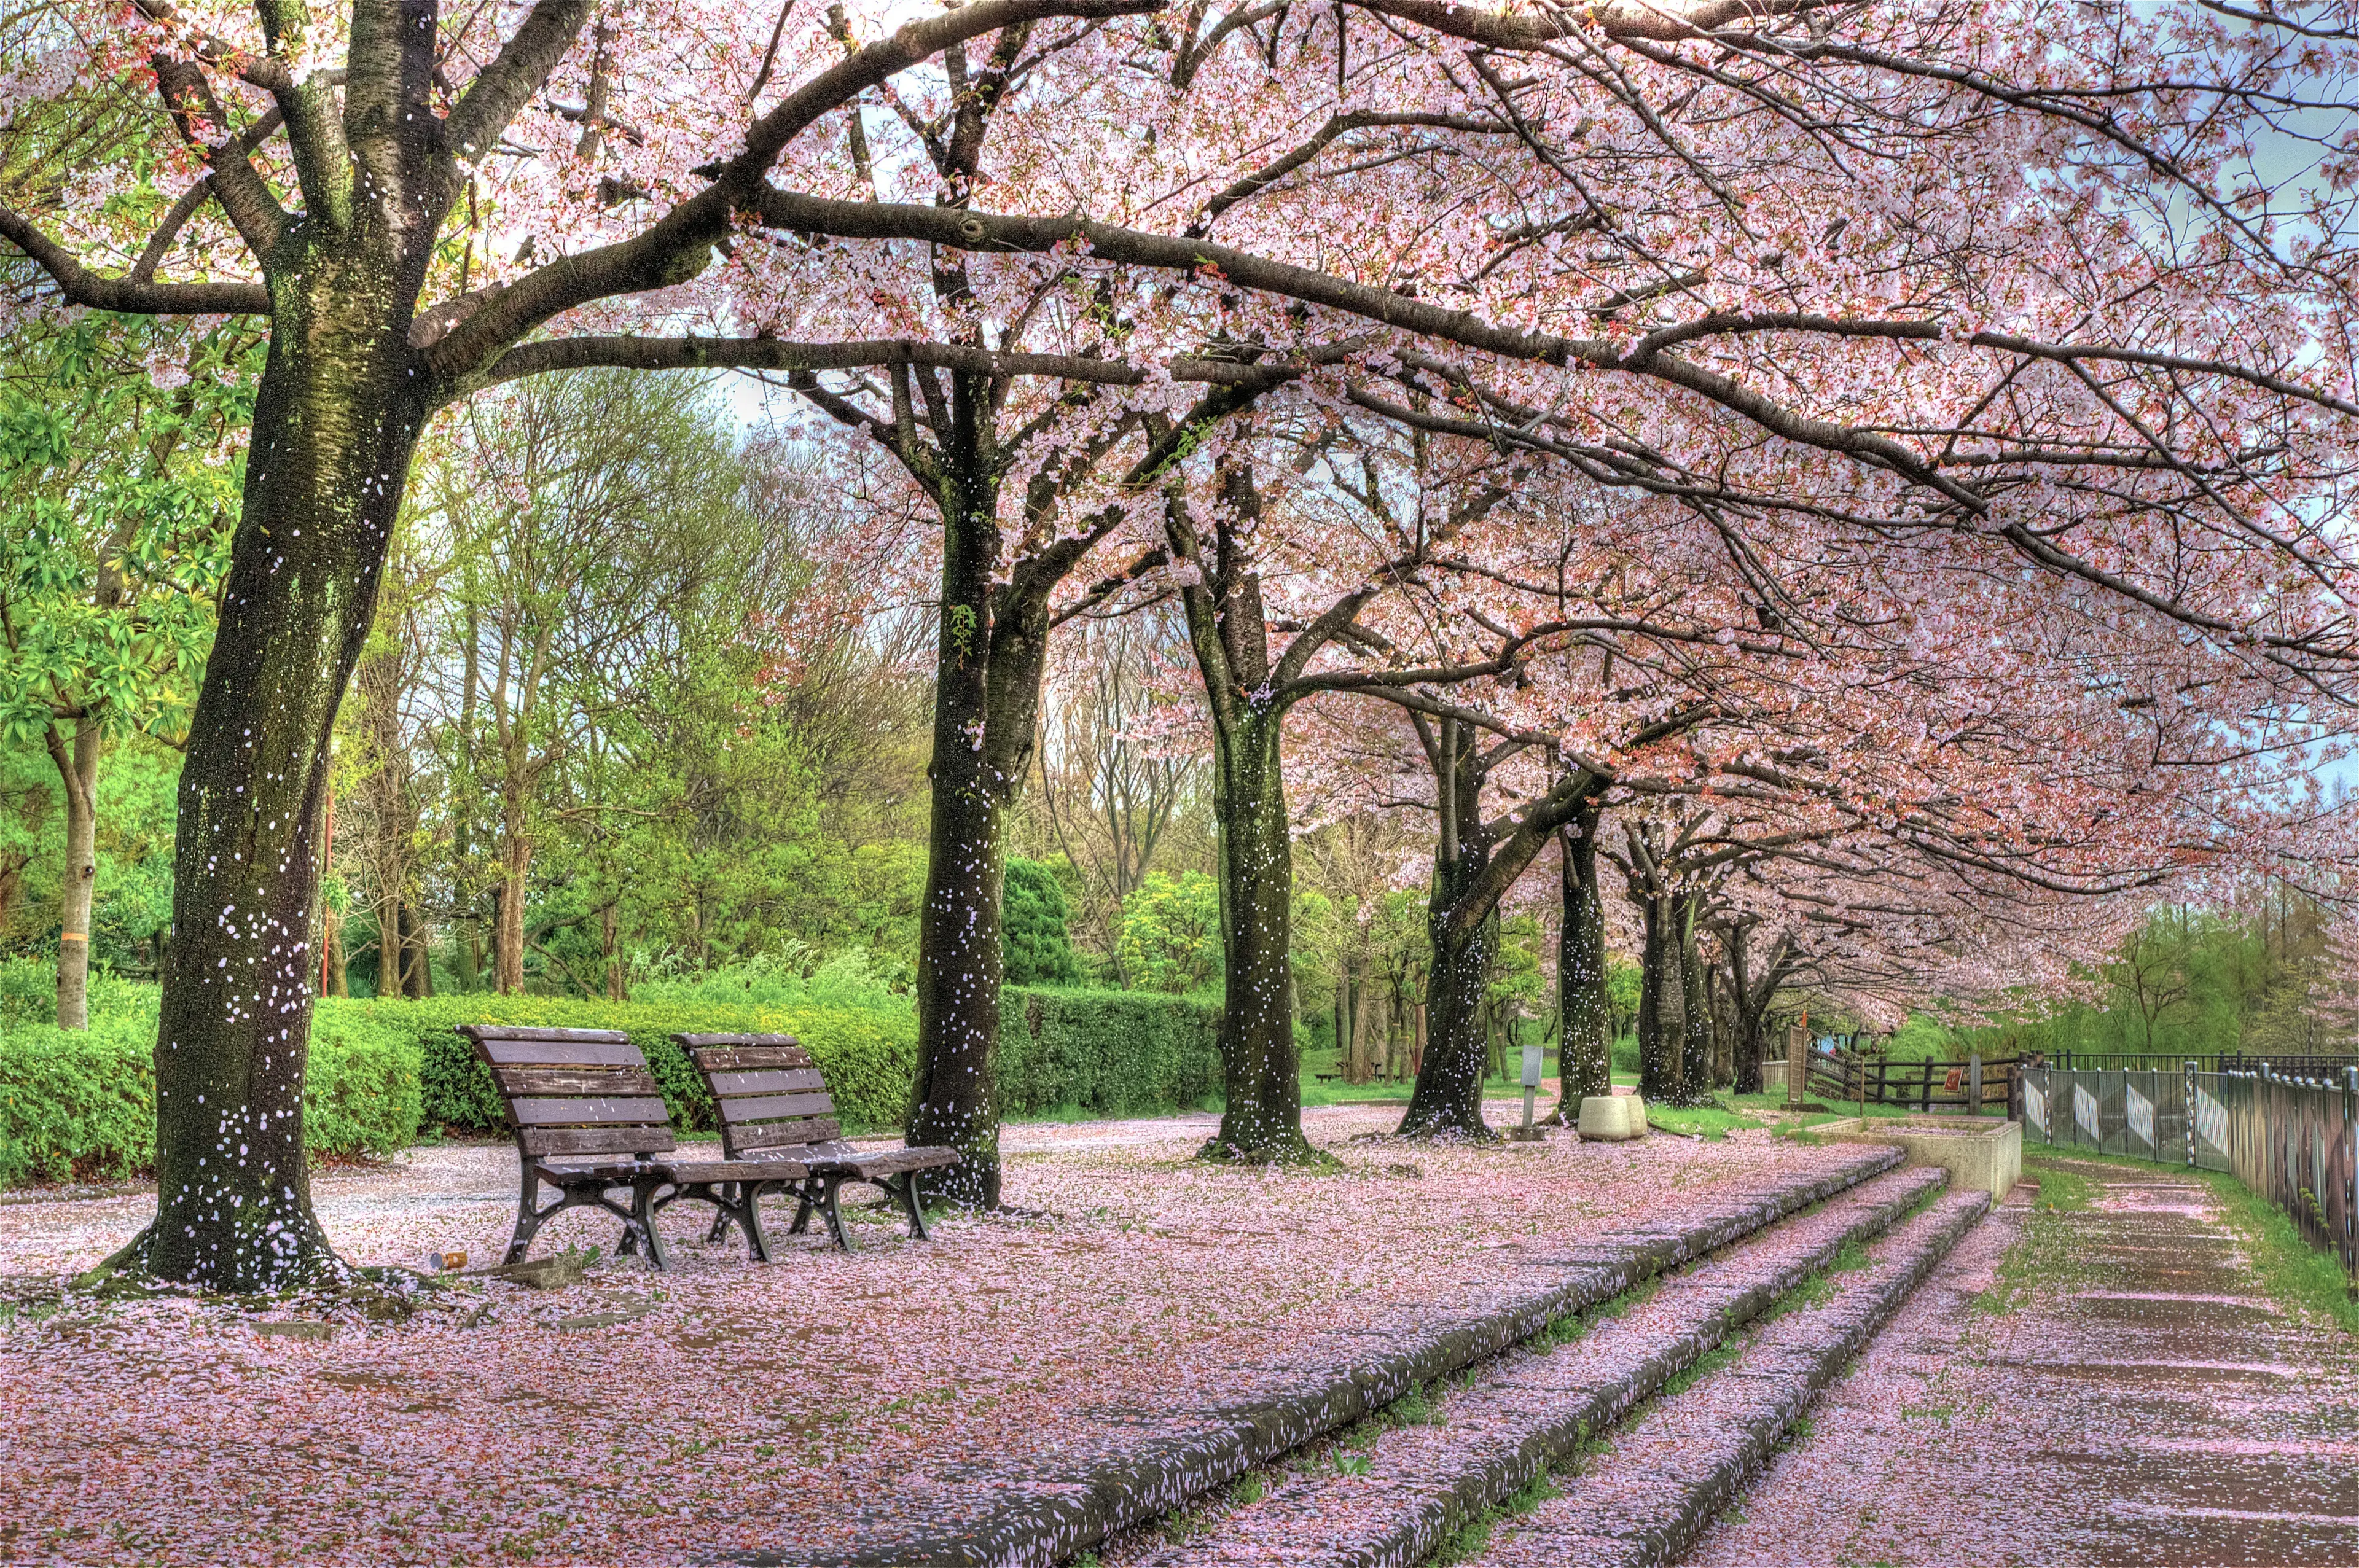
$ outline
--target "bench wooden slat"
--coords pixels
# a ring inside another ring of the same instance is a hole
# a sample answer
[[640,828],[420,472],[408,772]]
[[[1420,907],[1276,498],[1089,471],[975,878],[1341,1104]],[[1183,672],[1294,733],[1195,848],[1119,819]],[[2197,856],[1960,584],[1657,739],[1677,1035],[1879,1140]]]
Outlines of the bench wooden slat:
[[799,1181],[809,1173],[800,1162],[792,1158],[775,1158],[755,1161],[664,1162],[665,1167],[672,1179],[679,1183]]
[[625,1038],[617,1042],[594,1041],[578,1042],[514,1039],[487,1040],[477,1043],[476,1051],[481,1058],[493,1065],[596,1065],[645,1066],[645,1058],[637,1046]]
[[717,1104],[726,1119],[732,1123],[784,1117],[826,1115],[833,1110],[832,1097],[824,1092],[745,1097],[718,1100]]
[[736,1034],[727,1033],[692,1034],[683,1033],[671,1036],[678,1043],[690,1051],[704,1047],[793,1047],[799,1044],[798,1037],[788,1034]]
[[803,1119],[747,1125],[733,1128],[729,1141],[736,1151],[787,1149],[800,1145],[834,1140],[841,1136],[841,1123],[832,1117],[816,1117]]
[[949,1148],[920,1146],[864,1152],[849,1145],[807,1147],[797,1155],[818,1171],[855,1170],[864,1175],[893,1175],[910,1171],[945,1167],[960,1162],[957,1152]]
[[661,1154],[676,1148],[676,1141],[669,1127],[642,1124],[634,1126],[548,1127],[520,1129],[516,1136],[523,1152],[527,1155]]
[[823,1076],[815,1067],[788,1070],[715,1071],[707,1074],[710,1089],[717,1099],[726,1101],[747,1096],[825,1091]]
[[512,1117],[521,1127],[576,1124],[634,1124],[647,1126],[669,1123],[669,1108],[659,1095],[603,1098],[513,1098],[510,1102]]
[[582,1043],[627,1043],[629,1036],[622,1031],[528,1026],[478,1025],[460,1025],[455,1032],[478,1043],[498,1040],[532,1040]]
[[506,1093],[512,1096],[660,1096],[662,1090],[651,1072],[640,1067],[533,1066],[495,1066],[492,1071],[495,1084]]
[[691,1054],[700,1070],[709,1073],[748,1069],[808,1067],[814,1065],[809,1052],[799,1046],[757,1046],[754,1047],[708,1047],[696,1049]]

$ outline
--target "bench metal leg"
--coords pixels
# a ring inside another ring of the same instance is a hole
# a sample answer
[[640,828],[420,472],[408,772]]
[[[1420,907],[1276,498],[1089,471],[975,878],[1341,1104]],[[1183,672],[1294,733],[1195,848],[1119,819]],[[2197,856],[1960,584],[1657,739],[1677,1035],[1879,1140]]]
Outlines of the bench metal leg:
[[789,1233],[799,1234],[805,1231],[815,1209],[826,1221],[832,1237],[839,1249],[848,1252],[854,1249],[840,1211],[838,1195],[843,1176],[814,1176],[808,1179],[799,1190],[799,1201],[797,1217]]
[[502,1260],[505,1265],[520,1261],[527,1256],[532,1238],[548,1220],[569,1208],[596,1206],[625,1221],[625,1227],[617,1253],[627,1255],[636,1251],[636,1203],[627,1207],[604,1196],[611,1183],[592,1182],[558,1187],[558,1200],[544,1207],[538,1206],[537,1196],[539,1182],[529,1170],[523,1178],[517,1220]]
[[916,1238],[930,1239],[919,1197],[916,1187],[914,1173],[905,1173],[883,1183],[889,1194],[899,1201],[909,1220],[909,1234]]
[[647,1264],[652,1271],[660,1271],[668,1270],[668,1262],[655,1221],[657,1189],[669,1184],[659,1180],[642,1180],[631,1184],[634,1202],[625,1214],[625,1228],[617,1247],[618,1255],[634,1255],[644,1242]]
[[759,1225],[758,1196],[776,1184],[707,1183],[700,1182],[679,1185],[655,1201],[654,1209],[658,1212],[672,1203],[685,1199],[712,1205],[716,1212],[705,1238],[708,1243],[721,1240],[734,1223],[745,1233],[752,1258],[766,1262],[772,1260],[768,1242]]

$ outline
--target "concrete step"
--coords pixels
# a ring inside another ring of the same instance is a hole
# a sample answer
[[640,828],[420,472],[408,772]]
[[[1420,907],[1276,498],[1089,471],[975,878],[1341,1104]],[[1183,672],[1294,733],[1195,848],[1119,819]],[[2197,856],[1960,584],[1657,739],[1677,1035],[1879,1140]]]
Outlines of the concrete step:
[[1565,1342],[1516,1351],[1475,1368],[1457,1386],[1425,1393],[1420,1421],[1346,1436],[1315,1464],[1281,1476],[1264,1497],[1200,1523],[1190,1540],[1141,1549],[1117,1541],[1103,1556],[1108,1568],[1233,1568],[1279,1562],[1332,1568],[1405,1568],[1420,1561],[1464,1523],[1544,1474],[1795,1288],[1942,1190],[1942,1173],[1922,1168],[1885,1174],[1663,1281],[1647,1298],[1614,1303],[1621,1311],[1560,1330]]
[[1951,1194],[1873,1247],[1867,1269],[1831,1276],[1832,1294],[1821,1302],[1800,1301],[1730,1343],[1735,1357],[1643,1411],[1589,1459],[1560,1494],[1498,1524],[1486,1549],[1466,1560],[1467,1568],[1558,1568],[1573,1562],[1589,1568],[1656,1568],[1677,1559],[1741,1490],[1789,1430],[1990,1206],[1986,1192]]
[[1082,1553],[1119,1530],[1190,1506],[1260,1465],[1353,1424],[1410,1393],[1491,1359],[1643,1283],[1896,1170],[1899,1151],[1863,1149],[1857,1155],[1647,1225],[1625,1227],[1562,1249],[1527,1249],[1495,1287],[1445,1307],[1409,1309],[1381,1329],[1309,1334],[1277,1363],[1231,1367],[1223,1386],[1155,1413],[1109,1406],[1093,1440],[912,1474],[840,1522],[835,1545],[725,1553],[716,1560],[758,1568],[1041,1568]]

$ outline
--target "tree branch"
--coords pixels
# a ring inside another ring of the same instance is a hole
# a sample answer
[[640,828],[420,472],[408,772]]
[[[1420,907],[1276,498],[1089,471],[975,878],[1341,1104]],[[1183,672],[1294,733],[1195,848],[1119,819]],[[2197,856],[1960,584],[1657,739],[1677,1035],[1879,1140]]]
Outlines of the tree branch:
[[0,235],[43,268],[70,302],[93,308],[144,315],[269,314],[270,304],[266,289],[260,284],[172,283],[138,283],[105,276],[86,267],[15,210],[0,205]]

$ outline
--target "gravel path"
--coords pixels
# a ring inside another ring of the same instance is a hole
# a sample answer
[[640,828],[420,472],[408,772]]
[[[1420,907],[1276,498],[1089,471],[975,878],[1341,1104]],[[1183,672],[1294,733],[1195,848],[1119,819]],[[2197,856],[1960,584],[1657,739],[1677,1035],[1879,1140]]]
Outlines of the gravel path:
[[[1711,1145],[1659,1137],[1634,1145],[1411,1146],[1385,1139],[1398,1109],[1338,1108],[1307,1114],[1306,1129],[1342,1162],[1323,1174],[1205,1167],[1189,1158],[1208,1130],[1202,1119],[1010,1129],[1006,1195],[1036,1217],[946,1220],[929,1246],[861,1215],[862,1252],[847,1258],[800,1237],[767,1269],[693,1241],[694,1214],[669,1223],[680,1266],[667,1277],[602,1264],[580,1288],[548,1294],[482,1286],[469,1307],[395,1327],[344,1321],[325,1343],[259,1336],[251,1316],[181,1302],[0,1312],[0,1562],[44,1563],[667,1564],[828,1539],[865,1504],[950,1476],[976,1458],[1095,1443],[1110,1406],[1154,1417],[1238,1383],[1238,1368],[1288,1363],[1313,1336],[1354,1335],[1379,1354],[1417,1324],[1530,1287],[1569,1248],[1837,1170],[1860,1151],[1799,1147],[1756,1131]],[[499,1147],[414,1150],[390,1169],[321,1173],[316,1190],[329,1233],[355,1261],[412,1262],[435,1247],[495,1257],[513,1213],[513,1153]],[[0,1302],[98,1260],[152,1213],[152,1195],[0,1202]],[[613,1245],[611,1222],[565,1216],[550,1242]]]
[[[2348,1335],[2299,1321],[2267,1295],[2205,1187],[2164,1169],[2077,1161],[2071,1168],[2100,1184],[2098,1201],[2085,1212],[2032,1217],[2028,1185],[1960,1246],[1816,1411],[1810,1437],[1786,1451],[1684,1562],[1690,1568],[2345,1568],[2359,1561],[2359,1357]],[[1999,1271],[2009,1246],[2033,1223],[2049,1227],[2061,1271],[2022,1290]]]

